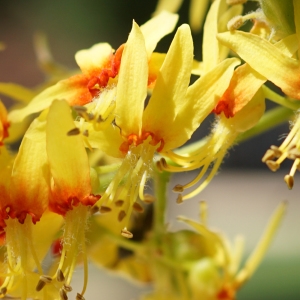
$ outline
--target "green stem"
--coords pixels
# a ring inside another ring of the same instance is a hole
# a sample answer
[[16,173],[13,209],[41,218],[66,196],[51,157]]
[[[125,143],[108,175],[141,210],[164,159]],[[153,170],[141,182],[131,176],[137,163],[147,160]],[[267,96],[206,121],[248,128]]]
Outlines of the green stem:
[[298,110],[300,107],[300,102],[297,100],[293,100],[289,98],[287,98],[278,94],[266,86],[264,84],[262,87],[265,97],[266,98],[282,106],[290,109],[296,111],[294,110]]
[[154,231],[157,241],[161,240],[161,236],[164,234],[165,230],[165,217],[167,201],[167,188],[170,177],[170,173],[166,172],[160,172],[156,171],[154,178],[155,192],[155,196],[156,200],[154,203]]

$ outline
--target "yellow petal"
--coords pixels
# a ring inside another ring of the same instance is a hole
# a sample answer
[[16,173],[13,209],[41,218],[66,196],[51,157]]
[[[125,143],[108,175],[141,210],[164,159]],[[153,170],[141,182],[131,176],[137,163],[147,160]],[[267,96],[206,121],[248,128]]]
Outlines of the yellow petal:
[[201,29],[206,12],[208,5],[210,2],[210,0],[200,0],[202,1],[196,0],[191,0],[189,12],[190,24],[192,31],[198,32],[197,31],[201,30]]
[[36,96],[32,100],[28,105],[23,108],[14,110],[10,112],[9,116],[9,120],[13,122],[20,122],[26,117],[31,114],[41,111],[49,107],[54,100],[64,100],[68,101],[72,105],[83,105],[91,101],[92,97],[87,87],[88,79],[83,75],[76,75],[68,79],[60,81],[56,84],[46,89]]
[[122,128],[122,134],[126,136],[130,134],[140,134],[142,122],[142,115],[144,108],[144,103],[147,93],[148,69],[148,61],[144,38],[142,33],[137,24],[133,21],[133,25],[123,52],[117,88],[116,105],[116,124]]
[[86,49],[78,51],[75,55],[75,59],[78,65],[84,74],[85,73],[90,74],[99,70],[100,69],[107,63],[111,56],[113,51],[110,45],[106,43],[100,43],[93,46],[89,49]]
[[[47,143],[47,153],[52,176],[55,184],[54,188],[56,192],[60,193],[62,197],[74,196],[80,199],[91,193],[90,171],[87,154],[83,142],[82,135],[76,135],[68,136],[69,131],[75,128],[75,125],[71,116],[71,111],[69,105],[64,101],[54,101],[49,111],[47,119],[46,137]],[[63,201],[67,199],[55,199],[58,201]]]
[[210,70],[218,64],[219,60],[219,43],[215,36],[218,32],[218,19],[220,12],[225,11],[224,6],[224,1],[216,0],[212,4],[207,16],[204,26],[203,41],[203,63],[204,73]]
[[16,84],[12,83],[0,83],[0,93],[13,99],[22,102],[27,103],[35,96],[35,92],[31,90]]
[[45,125],[44,116],[40,116],[39,118],[34,120],[25,135],[14,163],[12,173],[10,191],[11,189],[11,196],[12,206],[10,210],[10,215],[14,215],[16,217],[22,222],[27,213],[31,214],[33,221],[34,222],[38,221],[48,205],[48,195],[49,173],[47,162],[46,148]]
[[188,25],[182,25],[177,31],[158,76],[152,96],[145,110],[143,118],[143,130],[152,132],[160,138],[165,138],[160,134],[162,130],[168,130],[181,107],[189,84],[193,60],[193,44],[190,29]]
[[218,38],[222,43],[230,48],[238,54],[243,59],[255,70],[279,87],[288,95],[295,98],[300,99],[300,66],[298,61],[287,56],[274,45],[258,36],[244,32],[236,31],[234,32],[229,32],[218,34]]
[[100,149],[108,155],[113,157],[120,158],[124,156],[124,152],[123,154],[119,149],[119,148],[124,141],[120,133],[120,129],[118,127],[114,126],[109,126],[104,130],[100,131],[96,131],[93,129],[91,124],[86,124],[86,129],[88,130],[89,134],[87,138],[88,141],[92,148]]
[[140,29],[144,35],[146,48],[149,59],[157,44],[165,35],[166,35],[172,32],[174,29],[178,20],[178,16],[177,14],[173,14],[166,11],[162,11],[161,13],[151,19],[140,27]]
[[235,58],[225,60],[209,72],[208,72],[200,78],[191,86],[188,89],[186,97],[183,101],[183,104],[172,125],[166,126],[163,125],[164,120],[160,121],[161,128],[164,128],[164,138],[165,146],[163,150],[165,151],[176,148],[182,145],[190,138],[193,133],[200,125],[203,121],[211,112],[228,86],[234,70],[234,68],[241,62]]
[[160,12],[165,10],[166,11],[173,12],[171,13],[177,12],[183,1],[184,0],[159,0],[159,1],[156,8],[155,13],[156,14]]

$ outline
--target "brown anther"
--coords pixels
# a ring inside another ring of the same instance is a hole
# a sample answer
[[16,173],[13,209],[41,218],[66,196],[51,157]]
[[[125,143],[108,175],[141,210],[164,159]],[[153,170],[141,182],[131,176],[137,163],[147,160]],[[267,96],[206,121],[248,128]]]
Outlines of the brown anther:
[[41,275],[36,287],[36,291],[38,291],[42,290],[44,286],[48,283],[51,283],[52,281],[52,277],[45,275]]
[[92,215],[98,212],[99,212],[99,207],[95,205],[94,206],[90,208],[90,214]]
[[121,222],[124,218],[126,215],[126,213],[123,209],[121,212],[120,210],[118,217],[118,221]]
[[177,198],[176,203],[179,204],[183,203],[183,199],[181,198],[183,198],[181,194],[179,194]]
[[133,205],[133,209],[139,213],[143,213],[144,212],[144,208],[138,203],[136,201]]
[[156,163],[156,167],[159,172],[163,172],[163,169],[161,165],[160,161],[157,161]]
[[292,189],[294,184],[294,180],[293,176],[292,176],[288,174],[284,176],[284,180],[286,183],[289,189]]
[[94,117],[95,117],[93,113],[88,113],[88,120],[90,120],[90,121],[94,119]]
[[155,201],[155,197],[149,194],[144,194],[144,200],[143,200],[146,204],[150,204],[154,202]]
[[133,234],[129,231],[128,231],[126,227],[121,230],[121,235],[124,237],[128,238],[132,238],[133,236]]
[[270,149],[274,151],[274,154],[276,158],[280,157],[282,155],[282,151],[280,150],[278,146],[272,145],[271,144]]
[[86,112],[87,111],[87,107],[83,106],[79,106],[75,105],[74,107],[73,105],[73,109],[77,112]]
[[77,292],[76,299],[77,300],[85,300],[84,296],[78,293]]
[[40,279],[37,284],[36,287],[36,291],[38,292],[42,290],[46,284],[46,282]]
[[63,273],[61,269],[58,269],[57,272],[56,278],[57,276],[57,281],[62,282],[65,280],[64,274]]
[[290,150],[288,152],[287,158],[294,160],[298,158],[300,158],[300,152],[296,147],[294,148],[293,148]]
[[275,157],[275,152],[273,150],[269,149],[268,149],[264,155],[262,159],[263,164],[264,163],[268,160],[271,160],[275,158],[276,156]]
[[7,291],[7,286],[6,288],[5,286],[1,288],[0,291],[0,295],[6,295]]
[[267,160],[266,163],[266,164],[269,168],[270,170],[274,172],[278,170],[280,166],[277,162],[271,160]]
[[115,200],[115,204],[117,207],[121,207],[124,203],[124,200],[117,200],[116,202]]
[[161,158],[160,161],[162,168],[165,169],[168,167],[167,163],[165,159],[166,158]]
[[89,136],[89,131],[86,129],[85,129],[82,134],[87,137]]
[[100,213],[107,213],[111,211],[112,209],[110,207],[106,206],[101,206],[99,209]]
[[72,136],[80,134],[80,132],[79,128],[74,128],[69,131],[67,133],[68,136]]
[[106,121],[101,117],[103,116],[99,115],[96,121],[96,122],[100,123]]
[[67,292],[71,292],[72,291],[72,287],[69,285],[64,284],[62,288]]
[[182,193],[184,191],[184,187],[180,184],[178,184],[173,187],[173,192],[180,193]]
[[59,290],[61,300],[68,300],[68,297],[66,291],[62,288],[61,287],[60,292]]

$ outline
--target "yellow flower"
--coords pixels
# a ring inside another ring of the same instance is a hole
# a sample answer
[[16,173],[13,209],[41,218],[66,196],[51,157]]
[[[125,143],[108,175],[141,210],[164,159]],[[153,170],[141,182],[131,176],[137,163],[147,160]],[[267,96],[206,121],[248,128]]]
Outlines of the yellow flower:
[[[9,115],[9,119],[14,122],[19,122],[32,113],[38,112],[48,107],[55,100],[66,100],[71,106],[82,106],[88,104],[85,108],[78,111],[84,117],[97,123],[101,123],[105,121],[107,125],[112,121],[111,116],[115,106],[115,97],[119,71],[124,45],[120,46],[118,50],[114,51],[110,45],[106,43],[99,43],[89,49],[78,51],[75,56],[76,61],[80,68],[82,73],[60,81],[54,85],[46,89],[32,99],[32,100],[26,107],[12,111]],[[164,12],[145,23],[141,28],[146,40],[147,58],[149,62],[149,73],[148,84],[150,88],[155,83],[157,70],[161,64],[164,55],[153,52],[159,40],[173,30],[179,16]]]
[[178,29],[158,75],[152,94],[144,110],[147,93],[148,67],[147,56],[143,34],[138,26],[134,22],[132,30],[125,46],[120,71],[116,97],[115,126],[110,126],[105,131],[95,132],[89,123],[85,125],[89,133],[89,142],[92,147],[99,148],[112,156],[124,158],[121,166],[114,178],[106,190],[100,201],[101,205],[109,206],[118,200],[124,200],[123,210],[120,212],[119,219],[129,219],[132,209],[136,208],[136,200],[139,195],[141,200],[145,200],[144,191],[145,182],[151,174],[152,162],[156,151],[163,155],[171,150],[184,144],[216,104],[217,95],[225,89],[233,72],[233,68],[240,62],[235,58],[226,60],[204,75],[189,87],[191,71],[193,62],[193,47],[191,34],[188,25],[183,25]]
[[8,129],[10,125],[10,124],[7,119],[7,111],[1,100],[0,101],[0,146],[3,145],[3,140],[8,137]]
[[286,203],[281,203],[277,208],[267,226],[261,238],[256,247],[250,256],[246,261],[243,268],[239,270],[240,261],[241,261],[244,241],[240,236],[236,238],[234,245],[230,245],[229,241],[225,237],[219,233],[211,230],[206,226],[205,222],[199,223],[183,217],[179,217],[179,220],[183,221],[195,229],[214,250],[211,254],[199,260],[193,264],[189,272],[187,283],[193,296],[189,299],[219,300],[217,299],[230,300],[235,299],[236,292],[249,280],[261,262],[271,242],[285,212],[286,208]]

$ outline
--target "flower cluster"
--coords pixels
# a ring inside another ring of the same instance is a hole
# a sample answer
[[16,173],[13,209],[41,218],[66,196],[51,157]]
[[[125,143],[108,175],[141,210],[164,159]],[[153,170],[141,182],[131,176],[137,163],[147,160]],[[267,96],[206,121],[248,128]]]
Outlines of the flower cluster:
[[[238,270],[241,254],[241,243],[237,242],[233,248],[221,234],[210,230],[206,223],[206,205],[201,203],[202,221],[198,223],[183,217],[178,218],[194,228],[196,232],[185,230],[173,233],[167,231],[164,221],[167,174],[197,170],[199,174],[189,183],[178,183],[172,190],[178,194],[177,203],[196,196],[207,186],[217,172],[229,148],[242,139],[264,130],[266,97],[293,111],[298,108],[295,99],[299,99],[299,28],[300,4],[295,0],[284,4],[279,1],[259,1],[261,7],[258,11],[242,16],[242,1],[215,0],[210,6],[203,28],[203,58],[201,62],[195,60],[192,35],[189,25],[183,24],[177,28],[167,53],[154,52],[159,41],[175,29],[179,16],[163,9],[177,10],[181,1],[160,1],[153,18],[140,27],[134,20],[127,40],[115,50],[108,43],[100,43],[76,53],[75,58],[80,70],[69,71],[54,62],[42,35],[37,38],[37,50],[40,66],[49,75],[49,80],[36,89],[31,90],[12,83],[0,83],[0,93],[20,102],[9,110],[0,101],[0,241],[5,253],[1,261],[0,298],[7,296],[23,299],[68,299],[68,294],[72,289],[72,277],[78,262],[84,265],[83,289],[77,291],[76,299],[84,299],[88,278],[88,259],[111,270],[120,271],[142,282],[153,282],[155,291],[142,299],[235,299],[236,292],[254,272],[266,251],[285,211],[285,204],[280,205],[268,226],[265,234],[243,269]],[[299,118],[281,147],[272,146],[262,160],[275,172],[283,160],[289,158],[294,160],[293,167],[285,179],[290,189],[293,185],[293,177],[300,163]],[[211,113],[215,114],[215,121],[210,135],[188,146],[183,146]],[[191,1],[191,28],[200,29],[209,1]],[[278,95],[264,85],[268,79],[280,88],[288,97]],[[250,32],[237,30],[248,20],[254,21]],[[155,187],[155,195],[149,194],[148,185],[153,179]],[[21,139],[19,150],[14,151],[12,144]],[[130,253],[120,257],[119,250],[124,249]],[[230,58],[230,49],[237,54]],[[152,221],[147,220],[152,213]]]

